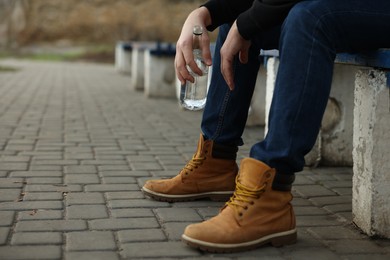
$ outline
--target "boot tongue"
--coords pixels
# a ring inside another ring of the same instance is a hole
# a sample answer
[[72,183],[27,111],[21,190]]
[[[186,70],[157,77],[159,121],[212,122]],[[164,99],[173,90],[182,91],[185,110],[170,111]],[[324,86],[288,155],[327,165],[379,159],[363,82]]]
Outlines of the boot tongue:
[[270,169],[270,167],[260,161],[250,158],[246,158],[242,160],[240,167],[238,181],[240,183],[246,187],[250,189],[258,189],[262,187],[267,176],[264,173]]
[[203,151],[204,142],[204,138],[202,134],[200,134],[200,139],[199,137],[198,143],[197,150],[195,154],[195,158],[197,158],[202,157]]

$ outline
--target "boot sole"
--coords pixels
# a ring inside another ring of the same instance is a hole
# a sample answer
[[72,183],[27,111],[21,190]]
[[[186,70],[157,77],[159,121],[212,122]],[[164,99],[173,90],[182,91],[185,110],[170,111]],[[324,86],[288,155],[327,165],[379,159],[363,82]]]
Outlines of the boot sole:
[[275,247],[279,247],[296,243],[297,239],[297,233],[296,229],[269,235],[259,239],[243,243],[231,244],[226,244],[212,243],[199,240],[191,238],[183,234],[182,237],[182,241],[191,247],[199,249],[203,251],[214,253],[229,253],[245,251],[255,249],[262,246],[266,244],[270,244]]
[[144,187],[141,190],[144,194],[156,200],[166,202],[174,202],[193,201],[193,200],[209,198],[213,201],[225,202],[229,200],[232,195],[233,195],[234,191],[221,191],[201,193],[192,194],[178,195],[174,195],[159,193],[155,192]]

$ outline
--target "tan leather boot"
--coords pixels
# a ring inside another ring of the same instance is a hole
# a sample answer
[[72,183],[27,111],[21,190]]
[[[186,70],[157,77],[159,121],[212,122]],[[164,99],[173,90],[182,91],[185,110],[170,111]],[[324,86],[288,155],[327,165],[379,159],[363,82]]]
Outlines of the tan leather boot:
[[238,171],[238,167],[235,160],[223,159],[218,159],[213,157],[213,141],[209,140],[205,141],[201,133],[198,143],[198,148],[192,159],[188,162],[178,175],[170,179],[156,180],[150,180],[146,182],[142,189],[143,193],[154,199],[161,201],[173,202],[193,200],[203,198],[209,198],[216,201],[227,201],[233,193],[235,188],[235,178]]
[[218,215],[204,222],[196,224],[189,225],[182,236],[182,240],[189,245],[206,251],[223,253],[226,252],[234,252],[252,249],[268,243],[274,246],[280,246],[295,243],[297,235],[295,227],[295,216],[291,204],[292,196],[290,191],[278,191],[272,190],[272,184],[276,171],[260,161],[251,158],[247,158],[242,160],[240,171],[236,181],[236,190],[234,194]]

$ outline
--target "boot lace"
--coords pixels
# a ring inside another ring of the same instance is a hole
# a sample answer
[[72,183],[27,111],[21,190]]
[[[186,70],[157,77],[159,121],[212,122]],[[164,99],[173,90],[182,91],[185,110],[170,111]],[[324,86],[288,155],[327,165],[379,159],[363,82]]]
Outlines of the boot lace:
[[199,167],[198,166],[202,165],[203,161],[207,158],[203,156],[201,157],[197,157],[193,156],[191,160],[185,165],[183,169],[184,169],[185,174],[187,175],[195,169]]
[[252,189],[245,186],[238,182],[238,175],[236,178],[236,189],[233,195],[228,202],[226,202],[225,206],[230,206],[237,212],[239,216],[243,215],[242,209],[247,210],[248,208],[248,204],[253,205],[254,204],[254,200],[259,199],[262,193],[264,193],[267,184],[266,183],[261,187],[257,189]]

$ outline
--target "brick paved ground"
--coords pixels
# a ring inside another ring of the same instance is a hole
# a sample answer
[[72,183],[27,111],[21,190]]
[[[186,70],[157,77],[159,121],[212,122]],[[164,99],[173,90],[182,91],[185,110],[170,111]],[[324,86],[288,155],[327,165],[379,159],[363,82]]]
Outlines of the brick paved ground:
[[[20,68],[15,72],[0,72],[0,259],[140,259],[148,258],[171,259],[259,259],[390,259],[390,240],[372,240],[361,234],[351,223],[351,180],[352,170],[348,168],[321,168],[306,170],[298,175],[294,189],[299,239],[297,245],[275,248],[266,246],[260,249],[243,253],[218,255],[206,254],[189,248],[179,241],[182,231],[187,224],[200,221],[216,214],[223,203],[203,201],[170,204],[146,199],[139,190],[146,178],[174,176],[194,152],[199,131],[200,113],[181,111],[174,100],[161,100],[145,99],[142,93],[129,90],[129,78],[116,73],[111,66],[73,63],[56,63],[1,60],[0,64]],[[240,157],[248,155],[249,145],[262,136],[262,129],[252,127],[245,130],[244,139],[247,144],[240,151]]]

